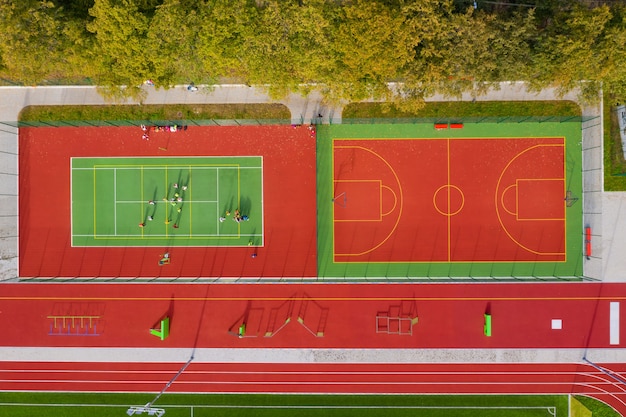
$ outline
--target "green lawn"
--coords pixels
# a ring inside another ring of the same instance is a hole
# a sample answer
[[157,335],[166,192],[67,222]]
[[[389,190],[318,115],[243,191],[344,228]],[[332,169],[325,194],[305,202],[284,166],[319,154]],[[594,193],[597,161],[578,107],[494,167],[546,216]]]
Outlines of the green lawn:
[[130,121],[129,123],[136,121],[188,120],[237,119],[251,119],[290,120],[291,116],[288,108],[281,104],[269,103],[265,104],[201,104],[187,105],[183,104],[169,105],[115,105],[81,106],[77,105],[65,106],[26,106],[19,115],[19,121],[34,123],[43,122],[47,123],[61,121]]
[[[260,246],[263,240],[262,171],[262,157],[202,157],[198,158],[72,158],[72,246]],[[234,221],[237,210],[245,217],[240,221]]]
[[[568,417],[568,400],[566,395],[500,395],[496,396],[466,395],[462,396],[440,395],[272,395],[250,394],[246,395],[226,394],[164,394],[153,407],[164,409],[167,417],[191,416],[198,417],[247,417],[251,416],[268,417],[320,417],[493,417]],[[86,393],[40,393],[6,392],[0,394],[0,414],[15,417],[44,415],[49,417],[100,416],[124,416],[129,407],[145,405],[154,398],[154,394]]]
[[535,116],[545,117],[554,116],[581,116],[581,109],[576,103],[568,101],[517,101],[505,102],[495,101],[491,102],[479,101],[473,102],[451,101],[449,102],[426,102],[422,108],[416,111],[408,112],[400,110],[389,103],[351,103],[346,106],[342,114],[343,118],[428,118],[451,117],[502,117]]

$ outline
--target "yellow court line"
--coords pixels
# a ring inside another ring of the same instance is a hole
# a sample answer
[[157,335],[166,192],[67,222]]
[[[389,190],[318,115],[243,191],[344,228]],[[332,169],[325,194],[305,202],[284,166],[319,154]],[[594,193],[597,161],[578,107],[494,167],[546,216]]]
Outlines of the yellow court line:
[[96,229],[96,174],[96,170],[94,166],[93,173],[93,223],[94,227],[93,231],[94,235],[94,239],[96,239],[97,234]]
[[165,203],[165,218],[164,224],[165,228],[165,234],[166,238],[168,238],[169,232],[169,224],[165,223],[170,217],[171,213],[168,214],[169,206],[168,198],[169,196],[168,168],[167,166],[163,169],[165,169],[165,187],[164,185],[165,192],[165,196],[164,196],[166,200]]
[[537,148],[546,147],[561,147],[565,149],[565,143],[556,144],[540,144],[531,146],[519,152],[515,156],[511,158],[507,164],[502,170],[495,187],[494,194],[494,203],[496,211],[496,215],[502,229],[513,242],[523,249],[535,255],[556,256],[565,255],[565,252],[539,252],[526,247],[514,238],[505,226],[501,216],[498,204],[498,191],[503,177],[511,164],[518,158],[525,153]]
[[[450,214],[451,206],[450,208],[451,192],[451,185],[450,178],[451,180],[450,163],[450,139],[448,138],[446,139],[447,151],[447,208],[446,212]],[[452,261],[451,260],[451,217],[449,214],[447,217],[447,248],[448,262]]]
[[[206,240],[217,239],[222,239],[226,240],[231,239],[233,240],[242,238],[240,237],[245,235],[240,234],[236,236],[214,235],[199,236],[197,235],[192,236],[190,235],[182,235],[178,234],[172,236],[166,235],[162,235],[132,236],[101,236],[94,239],[97,240],[123,240],[127,241],[138,240],[148,240],[171,239],[201,240],[206,239]],[[88,245],[81,247],[90,247]],[[124,247],[123,245],[118,247]]]
[[[518,204],[519,196],[517,191],[517,184],[512,184],[510,185],[504,189],[500,197],[500,203],[505,211],[509,214],[517,217],[517,213],[519,210]],[[510,211],[506,205],[505,206],[504,200],[506,193],[515,186],[516,190],[516,209],[515,207],[516,212],[514,212]]]
[[[536,139],[561,139],[565,140],[565,136],[529,136],[503,137],[502,135],[492,136],[480,135],[482,136],[467,136],[448,138],[451,140],[478,140],[482,139],[497,140],[513,140]],[[373,137],[369,138],[339,137],[335,137],[332,141],[361,141],[365,140],[374,141],[385,141],[408,140],[428,141],[433,140],[446,140],[446,138],[440,137],[378,137],[380,138]]]
[[[143,165],[141,165],[140,175],[141,199],[142,203],[144,200],[144,174]],[[142,222],[144,221],[144,217],[143,204],[139,204],[140,210],[140,215],[143,217],[140,217]],[[145,227],[141,227],[141,233],[142,239],[144,236],[144,231]]]
[[[334,146],[334,149],[360,149],[364,151],[369,152],[379,158],[389,169],[392,173],[398,186],[400,197],[399,213],[395,223],[392,229],[384,239],[377,245],[361,253],[349,253],[341,254],[333,252],[335,256],[360,256],[372,252],[377,249],[390,239],[389,238],[395,233],[401,218],[403,206],[403,196],[402,187],[397,174],[389,162],[384,158],[373,150],[360,146],[349,145],[351,146]],[[333,222],[335,221],[333,216]]]
[[[386,216],[390,214],[394,211],[396,207],[398,202],[398,198],[394,190],[391,188],[381,183],[381,210],[382,216]],[[392,194],[394,198],[394,202],[393,206],[388,212],[384,213],[382,213],[382,206],[383,208],[382,199],[383,201],[382,190],[384,189],[388,189]]]
[[[191,165],[188,166],[189,176],[188,180],[189,200],[190,202],[193,201],[191,196],[192,194],[191,179],[192,181],[192,172]],[[191,239],[192,235],[192,208],[193,204],[189,204],[189,236]]]
[[[93,166],[96,168],[108,168],[106,169],[115,168],[138,168],[140,165],[122,164],[98,164]],[[187,167],[191,164],[167,164],[141,165],[146,167],[152,168],[156,168],[181,167]],[[242,165],[240,164],[230,163],[232,164],[194,164],[193,167],[238,167]],[[263,167],[251,166],[246,166],[246,168],[261,168]]]
[[[626,300],[626,296],[595,296],[561,297],[557,296],[545,297],[430,297],[309,297],[306,299],[314,301],[362,301],[366,302],[375,301],[617,301]],[[0,301],[51,301],[64,300],[71,301],[75,300],[82,301],[170,301],[173,299],[177,301],[284,301],[292,300],[294,296],[276,297],[187,297],[174,297],[170,296],[164,297],[74,297],[32,296],[0,296]]]

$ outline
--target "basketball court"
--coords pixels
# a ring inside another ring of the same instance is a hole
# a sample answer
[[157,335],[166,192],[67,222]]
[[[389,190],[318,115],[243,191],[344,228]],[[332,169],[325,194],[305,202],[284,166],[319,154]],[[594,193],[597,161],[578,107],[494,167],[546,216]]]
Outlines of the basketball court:
[[318,164],[318,177],[327,175],[331,186],[318,191],[318,204],[327,208],[319,214],[330,239],[320,242],[320,252],[328,256],[320,258],[320,270],[335,276],[481,276],[505,276],[554,274],[555,270],[566,271],[565,275],[577,275],[581,269],[582,241],[581,208],[576,202],[581,192],[580,157],[579,130],[572,123],[492,124],[467,124],[460,129],[436,130],[432,124],[371,126],[350,125],[332,126],[327,130],[328,140],[320,150],[327,153],[328,164]]

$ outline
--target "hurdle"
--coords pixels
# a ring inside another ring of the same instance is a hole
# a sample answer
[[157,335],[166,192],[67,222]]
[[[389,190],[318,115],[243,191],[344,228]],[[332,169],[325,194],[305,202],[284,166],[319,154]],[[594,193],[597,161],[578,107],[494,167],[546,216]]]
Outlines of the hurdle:
[[160,321],[160,324],[158,328],[156,328],[150,329],[150,333],[155,336],[159,337],[162,341],[163,340],[169,336],[170,326],[170,321],[169,317],[166,317]]
[[484,327],[483,332],[484,330],[484,335],[488,337],[491,337],[492,333],[492,319],[491,314],[484,313]]
[[450,126],[451,129],[462,129],[464,127],[463,123],[462,123],[456,122],[458,123],[451,123]]
[[435,129],[438,130],[443,130],[448,129],[449,126],[448,123],[435,123],[434,126]]
[[46,317],[51,320],[49,332],[48,334],[52,336],[98,336],[102,334],[97,331],[97,323],[102,320],[103,317],[99,315],[50,315]]

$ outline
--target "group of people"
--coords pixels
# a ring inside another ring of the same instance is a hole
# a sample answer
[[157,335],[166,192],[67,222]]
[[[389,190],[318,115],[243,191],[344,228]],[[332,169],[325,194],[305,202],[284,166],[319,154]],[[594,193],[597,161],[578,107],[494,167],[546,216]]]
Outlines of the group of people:
[[[246,215],[241,214],[241,212],[237,209],[236,209],[233,215],[232,220],[238,223],[242,222],[243,221],[249,221],[249,217]],[[231,213],[228,209],[225,213],[225,218],[224,216],[220,216],[219,220],[220,222],[224,222],[228,216],[230,216]]]
[[[182,211],[184,200],[184,193],[188,190],[188,186],[181,184],[175,183],[172,185],[173,189],[173,193],[172,197],[169,197],[169,192],[162,200],[166,203],[171,204],[172,208],[172,212],[168,213],[166,208],[166,217],[164,223],[167,225],[171,223],[171,214],[175,209],[178,214],[178,220],[173,223],[172,227],[176,229],[179,228],[178,222],[180,218],[180,214]],[[146,218],[147,221],[154,221],[154,215],[156,211],[156,207],[155,207],[151,214],[147,215]],[[156,206],[155,200],[149,200],[148,205],[152,206]],[[145,220],[138,224],[142,228],[146,226]]]
[[181,126],[177,124],[165,125],[146,126],[145,124],[141,124],[141,129],[143,133],[142,138],[144,140],[149,140],[149,133],[151,129],[155,132],[180,132],[187,129],[187,126]]

